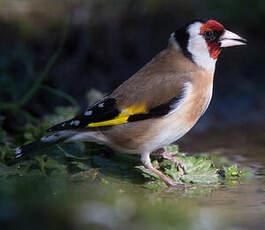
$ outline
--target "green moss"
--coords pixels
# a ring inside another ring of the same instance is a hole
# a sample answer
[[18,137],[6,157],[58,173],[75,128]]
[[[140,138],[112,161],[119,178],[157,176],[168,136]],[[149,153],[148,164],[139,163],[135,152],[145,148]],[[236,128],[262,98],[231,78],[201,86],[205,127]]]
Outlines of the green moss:
[[[181,183],[186,182],[184,183],[199,184],[214,184],[218,183],[218,175],[217,171],[218,169],[214,166],[213,162],[209,160],[204,157],[182,156],[177,156],[176,159],[180,160],[186,165],[187,169],[187,174],[184,173],[180,166],[176,168],[174,163],[172,161],[161,159],[158,161],[156,160],[152,162],[153,166],[175,181]],[[150,179],[155,183],[161,184],[161,180],[149,170],[144,168],[143,166],[138,166],[137,168],[144,177]]]
[[[153,166],[175,181],[181,183],[205,185],[216,185],[224,182],[228,183],[232,181],[240,182],[241,181],[248,177],[253,176],[250,169],[245,168],[240,170],[237,165],[233,165],[227,166],[222,165],[219,169],[215,166],[215,161],[219,166],[221,163],[229,164],[228,160],[222,156],[207,157],[209,156],[205,154],[201,156],[196,157],[192,156],[187,156],[184,154],[178,154],[175,158],[181,161],[186,165],[187,169],[187,174],[184,173],[181,167],[175,167],[175,164],[171,161],[160,158],[152,161]],[[141,175],[147,179],[147,186],[145,187],[152,188],[165,187],[165,185],[159,177],[143,166],[136,166],[137,170],[141,173]],[[168,151],[170,149],[175,152],[178,147],[176,146],[172,146],[166,150]]]

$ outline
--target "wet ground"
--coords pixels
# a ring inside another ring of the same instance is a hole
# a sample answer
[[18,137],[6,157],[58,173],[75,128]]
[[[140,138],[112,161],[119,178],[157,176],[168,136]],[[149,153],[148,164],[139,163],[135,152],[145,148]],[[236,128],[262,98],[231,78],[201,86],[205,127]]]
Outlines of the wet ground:
[[230,130],[213,130],[203,133],[190,132],[179,144],[182,151],[194,153],[208,152],[225,157],[233,162],[250,167],[255,175],[241,182],[221,183],[217,185],[194,185],[190,187],[177,189],[170,188],[166,189],[146,189],[137,181],[132,181],[129,175],[123,175],[121,179],[119,174],[112,174],[111,179],[102,177],[95,181],[73,178],[67,178],[63,175],[52,175],[46,176],[37,173],[32,176],[10,177],[6,179],[1,178],[0,199],[0,217],[1,229],[55,229],[152,229],[229,229],[233,230],[258,229],[264,229],[265,219],[265,149],[262,126],[253,125]]
[[[212,217],[215,223],[227,224],[227,229],[264,229],[265,223],[265,181],[264,177],[265,157],[265,148],[264,125],[259,124],[246,125],[235,128],[222,130],[218,129],[214,129],[204,133],[194,134],[188,135],[181,144],[181,145],[185,151],[196,152],[202,152],[206,151],[223,155],[235,162],[252,167],[255,171],[256,178],[254,178],[234,187],[228,186],[221,186],[212,193],[210,197],[202,199],[197,203],[200,207],[200,212],[207,219]],[[214,227],[209,227],[204,229],[213,229]]]

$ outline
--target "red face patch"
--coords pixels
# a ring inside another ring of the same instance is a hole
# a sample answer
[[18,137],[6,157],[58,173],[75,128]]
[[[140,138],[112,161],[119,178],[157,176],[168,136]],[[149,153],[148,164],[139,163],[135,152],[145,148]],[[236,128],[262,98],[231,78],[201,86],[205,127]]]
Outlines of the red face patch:
[[[212,19],[209,20],[201,26],[200,30],[200,34],[203,35],[204,35],[208,32],[209,34],[209,32],[213,34],[213,36],[215,36],[222,33],[224,30],[224,26],[218,22]],[[220,47],[218,43],[218,39],[207,39],[205,36],[205,39],[207,43],[209,49],[209,53],[210,55],[213,59],[217,59],[221,51]]]

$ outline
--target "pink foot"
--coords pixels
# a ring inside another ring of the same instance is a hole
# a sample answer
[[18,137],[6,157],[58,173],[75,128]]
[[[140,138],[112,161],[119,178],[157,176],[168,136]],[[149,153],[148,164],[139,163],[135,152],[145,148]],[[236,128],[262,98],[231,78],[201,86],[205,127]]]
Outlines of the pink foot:
[[183,170],[185,175],[186,174],[187,174],[186,166],[181,160],[177,160],[174,156],[174,155],[178,154],[178,151],[172,152],[168,152],[163,148],[161,148],[152,153],[153,154],[158,154],[163,156],[163,158],[167,159],[174,162],[177,168],[179,165]]
[[184,183],[176,182],[171,179],[155,168],[153,166],[151,163],[150,157],[150,153],[143,153],[141,156],[141,160],[144,166],[155,174],[159,177],[169,186],[180,188],[184,188],[187,186]]

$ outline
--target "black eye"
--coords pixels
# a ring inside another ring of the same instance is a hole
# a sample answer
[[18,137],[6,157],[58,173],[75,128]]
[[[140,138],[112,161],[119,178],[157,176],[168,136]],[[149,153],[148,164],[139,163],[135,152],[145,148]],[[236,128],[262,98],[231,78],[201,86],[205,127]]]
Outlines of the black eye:
[[204,32],[204,36],[206,40],[214,41],[216,37],[215,36],[213,32],[209,30],[208,30]]
[[205,31],[205,36],[208,37],[212,36],[213,35],[212,31]]

